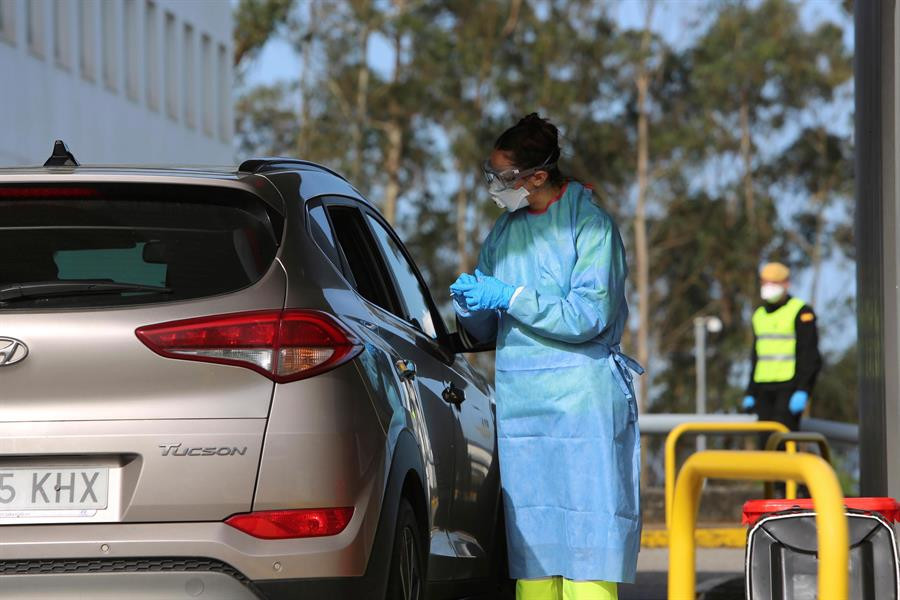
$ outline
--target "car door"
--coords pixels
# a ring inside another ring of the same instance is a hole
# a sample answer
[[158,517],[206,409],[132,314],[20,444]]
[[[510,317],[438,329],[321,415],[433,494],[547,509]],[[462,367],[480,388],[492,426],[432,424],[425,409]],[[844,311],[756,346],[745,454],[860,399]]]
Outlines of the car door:
[[420,384],[428,388],[430,394],[438,395],[451,405],[457,421],[455,451],[455,479],[452,492],[451,523],[447,533],[456,555],[463,560],[457,564],[457,577],[468,579],[487,576],[489,567],[488,552],[493,537],[499,478],[495,461],[494,421],[487,387],[476,383],[479,378],[468,366],[463,358],[447,350],[447,335],[439,314],[419,272],[402,243],[386,222],[374,211],[366,210],[366,219],[394,280],[405,312],[402,316],[416,327],[418,355],[417,361]]
[[[394,279],[367,224],[363,205],[355,199],[330,196],[322,200],[342,259],[349,271],[348,279],[368,304],[373,320],[365,326],[385,342],[383,346],[395,368],[406,396],[405,403],[413,431],[420,443],[430,493],[431,527],[431,547],[429,559],[429,577],[455,578],[456,553],[449,541],[452,496],[455,480],[455,446],[458,424],[451,405],[443,399],[431,380],[434,369],[421,352],[421,330],[405,318],[406,312]],[[321,220],[321,213],[312,216]]]

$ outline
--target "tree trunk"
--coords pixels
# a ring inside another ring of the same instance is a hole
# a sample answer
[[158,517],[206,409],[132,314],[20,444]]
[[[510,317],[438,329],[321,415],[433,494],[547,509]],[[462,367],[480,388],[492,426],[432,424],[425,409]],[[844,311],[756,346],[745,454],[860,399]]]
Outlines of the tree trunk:
[[299,83],[300,89],[300,121],[296,145],[297,156],[301,158],[310,158],[309,135],[311,120],[311,86],[313,82],[311,65],[313,44],[317,36],[318,15],[318,1],[310,0],[308,5],[309,9],[308,20],[308,29],[301,53],[301,74]]
[[637,201],[634,223],[637,275],[638,310],[637,359],[647,369],[647,373],[639,379],[639,391],[638,396],[639,408],[642,412],[647,406],[650,375],[649,364],[650,287],[649,282],[649,251],[647,235],[646,207],[649,182],[649,130],[647,100],[650,78],[647,62],[651,39],[650,27],[654,3],[650,1],[647,6],[644,29],[641,42],[641,56],[636,77],[638,122],[637,127]]
[[[826,221],[826,210],[832,181],[824,175],[814,195],[814,200],[816,208],[816,220],[814,238],[810,256],[812,271],[811,291],[809,301],[813,308],[817,306],[819,284],[821,275],[823,248],[824,243],[823,238]],[[820,130],[817,139],[818,156],[822,159],[826,156],[827,135],[824,130]]]
[[815,201],[817,206],[815,234],[810,257],[812,272],[811,291],[809,301],[812,307],[816,307],[817,303],[819,284],[821,275],[823,248],[823,238],[826,219],[825,213],[827,194],[827,189],[822,189],[816,193]]
[[740,109],[740,126],[741,130],[740,149],[741,157],[743,165],[743,175],[742,179],[746,216],[752,232],[756,222],[754,193],[752,171],[752,142],[750,128],[750,123],[749,108],[746,93],[742,91]]
[[384,206],[384,217],[393,226],[396,221],[396,208],[400,190],[399,177],[403,147],[403,130],[398,120],[391,120],[385,124],[384,128],[386,133],[388,146],[386,155],[385,168],[387,179],[385,187]]
[[371,33],[371,24],[367,20],[359,31],[359,38],[358,42],[361,55],[357,75],[357,83],[355,109],[355,115],[352,132],[353,161],[350,172],[350,180],[359,182],[364,158],[365,135],[368,125],[368,95],[370,76],[370,71],[367,60],[367,54],[368,40]]
[[[637,277],[638,310],[637,357],[642,366],[648,367],[649,349],[649,251],[647,238],[646,205],[648,182],[648,125],[645,104],[648,83],[646,74],[642,74],[637,80],[638,94],[638,145],[637,168],[637,203],[634,222]],[[646,404],[649,374],[649,369],[647,374],[639,380],[639,392],[638,397],[641,410],[645,408]]]
[[522,0],[511,0],[508,18],[503,28],[501,35],[504,37],[508,37],[514,33],[517,25],[522,4]]
[[[641,52],[636,77],[638,122],[637,177],[637,203],[634,222],[637,272],[638,313],[637,350],[638,360],[646,369],[644,376],[639,378],[637,400],[641,414],[648,405],[651,371],[649,363],[650,290],[649,281],[649,251],[647,237],[646,206],[649,183],[649,129],[647,101],[650,79],[650,75],[648,62],[651,38],[651,25],[654,2],[651,0],[647,5],[645,16],[645,24],[641,42]],[[641,445],[641,461],[644,466],[641,471],[640,480],[643,487],[649,484],[649,470],[647,466],[647,448]]]
[[468,174],[462,166],[458,159],[456,164],[459,180],[459,185],[456,196],[456,237],[458,256],[458,267],[457,269],[459,273],[467,273],[471,271],[470,258],[468,248],[468,190],[467,186],[468,180]]
[[[393,227],[396,223],[397,204],[400,192],[399,174],[401,169],[404,143],[404,131],[401,108],[392,102],[389,108],[390,120],[386,123],[384,128],[387,138],[387,147],[385,165],[387,180],[385,188],[384,207],[384,214],[386,219]],[[403,34],[399,27],[399,20],[405,9],[405,0],[394,0],[395,14],[398,24],[395,31],[394,42],[394,54],[395,60],[392,81],[392,85],[395,90],[402,79],[403,59]]]

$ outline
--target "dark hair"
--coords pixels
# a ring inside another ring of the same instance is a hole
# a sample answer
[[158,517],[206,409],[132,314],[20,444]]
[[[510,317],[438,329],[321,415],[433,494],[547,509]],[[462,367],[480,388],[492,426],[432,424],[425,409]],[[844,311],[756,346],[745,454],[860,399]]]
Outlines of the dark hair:
[[512,160],[516,167],[522,170],[533,168],[546,164],[553,164],[548,170],[550,182],[555,185],[561,184],[565,179],[556,164],[560,157],[560,149],[558,141],[558,129],[549,120],[542,118],[536,113],[530,113],[519,120],[516,124],[505,131],[497,138],[494,148],[511,154]]

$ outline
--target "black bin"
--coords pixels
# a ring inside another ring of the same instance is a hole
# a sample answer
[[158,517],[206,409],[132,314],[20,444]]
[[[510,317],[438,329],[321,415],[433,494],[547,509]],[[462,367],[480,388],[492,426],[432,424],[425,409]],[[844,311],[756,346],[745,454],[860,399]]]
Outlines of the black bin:
[[[811,499],[789,500],[751,500],[744,505],[744,523],[750,526],[745,557],[745,583],[747,600],[813,600],[817,599],[817,531]],[[900,600],[900,571],[893,525],[900,517],[900,506],[893,498],[845,498],[850,546],[849,600]]]

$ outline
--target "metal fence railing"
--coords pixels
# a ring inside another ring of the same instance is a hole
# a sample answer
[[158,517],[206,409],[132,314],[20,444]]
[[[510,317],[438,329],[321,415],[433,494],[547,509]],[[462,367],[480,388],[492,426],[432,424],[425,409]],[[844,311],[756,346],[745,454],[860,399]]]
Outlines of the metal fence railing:
[[[639,415],[639,423],[642,434],[657,435],[666,435],[677,426],[683,423],[712,422],[722,422],[745,423],[758,421],[756,415],[736,414],[702,414],[680,413],[651,413]],[[831,442],[857,444],[859,440],[858,426],[854,424],[814,418],[803,418],[801,422],[801,430],[823,434]]]

